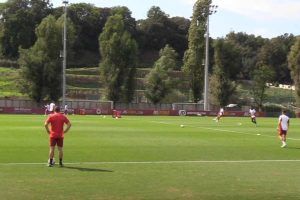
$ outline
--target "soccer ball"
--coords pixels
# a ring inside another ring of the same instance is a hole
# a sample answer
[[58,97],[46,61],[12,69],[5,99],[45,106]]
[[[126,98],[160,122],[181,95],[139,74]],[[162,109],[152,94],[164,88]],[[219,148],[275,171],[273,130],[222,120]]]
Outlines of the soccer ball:
[[[54,157],[52,163],[54,166],[55,162],[55,158]],[[48,159],[48,164],[50,164],[50,159]]]
[[183,126],[185,125],[180,125],[181,128],[185,127]]

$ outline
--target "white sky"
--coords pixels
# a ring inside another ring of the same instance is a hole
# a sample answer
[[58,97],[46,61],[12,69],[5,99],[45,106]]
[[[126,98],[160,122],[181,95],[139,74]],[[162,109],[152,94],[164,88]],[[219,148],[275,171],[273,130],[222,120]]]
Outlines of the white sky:
[[[291,33],[295,35],[300,35],[300,0],[213,0],[213,4],[218,5],[218,12],[210,17],[210,33],[212,37],[223,37],[231,31],[240,32],[244,32],[270,38],[278,36],[287,33]],[[137,19],[142,19],[146,18],[147,12],[151,6],[159,6],[163,11],[171,16],[180,16],[188,18],[192,15],[193,4],[197,1],[195,0],[69,0],[69,3],[90,3],[100,7],[127,6],[132,12],[132,16]],[[51,0],[55,8],[62,5],[62,0]],[[5,2],[5,0],[0,0],[0,2]]]

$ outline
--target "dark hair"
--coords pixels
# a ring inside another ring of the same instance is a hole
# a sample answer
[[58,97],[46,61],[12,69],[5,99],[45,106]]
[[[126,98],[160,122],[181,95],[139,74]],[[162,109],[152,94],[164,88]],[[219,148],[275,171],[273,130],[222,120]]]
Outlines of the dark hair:
[[60,112],[60,107],[59,106],[55,106],[54,111],[56,112]]

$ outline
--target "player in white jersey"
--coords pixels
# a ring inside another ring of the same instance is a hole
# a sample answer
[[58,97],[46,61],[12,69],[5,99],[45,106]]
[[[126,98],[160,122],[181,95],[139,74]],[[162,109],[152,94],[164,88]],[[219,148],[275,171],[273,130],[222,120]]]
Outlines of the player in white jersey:
[[278,131],[279,137],[282,143],[282,146],[281,147],[283,148],[287,146],[286,140],[286,136],[288,131],[289,125],[289,118],[286,114],[286,112],[287,111],[283,110],[281,115],[279,116],[278,125]]
[[251,118],[251,122],[255,124],[256,125],[257,125],[256,118],[256,110],[255,109],[251,107],[249,110],[249,114]]
[[64,107],[64,114],[67,115],[68,113],[68,107],[67,103]]
[[216,122],[220,122],[219,121],[224,114],[224,109],[221,107],[218,113],[216,118],[213,120],[216,120]]
[[54,113],[54,109],[55,105],[52,101],[52,103],[50,103],[50,107],[49,110],[51,114]]

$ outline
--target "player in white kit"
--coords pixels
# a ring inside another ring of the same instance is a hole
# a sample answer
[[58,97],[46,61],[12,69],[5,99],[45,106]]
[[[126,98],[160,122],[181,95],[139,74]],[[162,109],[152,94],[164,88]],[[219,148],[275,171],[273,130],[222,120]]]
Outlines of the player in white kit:
[[249,114],[251,118],[251,122],[255,124],[256,125],[257,125],[256,118],[256,110],[255,109],[251,107],[249,110]]
[[286,136],[288,131],[289,125],[289,118],[286,114],[286,112],[287,111],[283,110],[281,115],[279,116],[278,125],[278,130],[277,128],[279,136],[279,137],[282,143],[282,146],[281,147],[283,148],[287,146],[286,140]]
[[52,101],[49,106],[49,110],[51,114],[54,113],[54,109],[55,105]]

